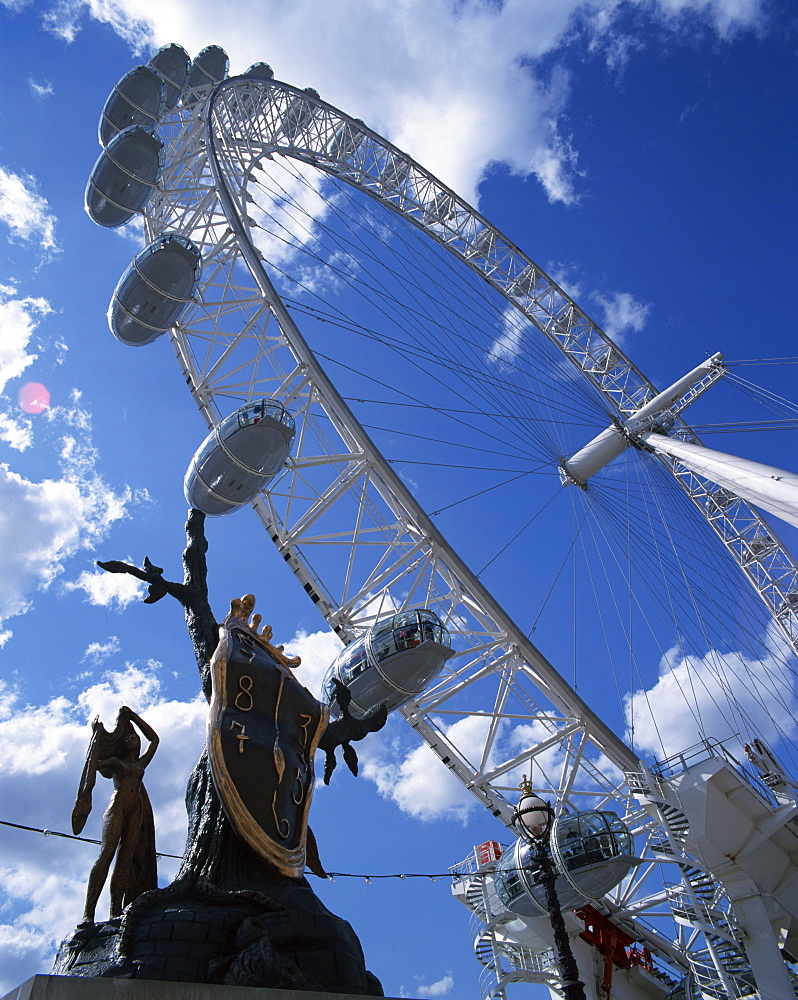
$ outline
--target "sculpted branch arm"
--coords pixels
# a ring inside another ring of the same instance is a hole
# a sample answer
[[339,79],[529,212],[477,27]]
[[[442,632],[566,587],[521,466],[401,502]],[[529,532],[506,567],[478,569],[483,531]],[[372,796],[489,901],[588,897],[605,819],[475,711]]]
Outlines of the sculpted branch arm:
[[206,553],[208,545],[204,532],[205,514],[193,508],[189,513],[186,525],[187,546],[183,554],[184,578],[183,583],[172,582],[163,578],[163,569],[155,565],[146,556],[141,569],[121,561],[97,562],[98,566],[107,572],[128,574],[148,584],[148,596],[143,600],[152,605],[168,594],[180,602],[183,608],[187,627],[194,646],[195,655],[205,696],[210,698],[210,685],[209,662],[218,641],[218,626],[211,610],[208,598]]

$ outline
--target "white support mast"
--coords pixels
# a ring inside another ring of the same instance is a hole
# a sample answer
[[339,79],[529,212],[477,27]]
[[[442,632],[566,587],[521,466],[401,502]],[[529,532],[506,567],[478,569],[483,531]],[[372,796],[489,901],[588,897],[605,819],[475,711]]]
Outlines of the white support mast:
[[677,460],[680,464],[774,515],[798,527],[798,475],[778,468],[706,448],[706,447],[653,432],[641,435],[642,442],[657,454]]

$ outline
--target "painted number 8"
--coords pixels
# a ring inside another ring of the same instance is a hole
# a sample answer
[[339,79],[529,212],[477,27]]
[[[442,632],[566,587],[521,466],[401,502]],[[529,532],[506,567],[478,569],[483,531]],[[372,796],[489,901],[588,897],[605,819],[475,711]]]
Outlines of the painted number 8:
[[235,708],[243,712],[248,712],[253,708],[254,702],[252,693],[253,681],[252,677],[248,675],[242,675],[238,680],[239,690],[234,701]]

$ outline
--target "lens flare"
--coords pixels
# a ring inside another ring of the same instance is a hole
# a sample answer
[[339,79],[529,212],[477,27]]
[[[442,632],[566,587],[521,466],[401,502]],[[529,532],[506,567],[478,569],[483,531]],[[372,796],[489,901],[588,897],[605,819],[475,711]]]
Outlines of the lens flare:
[[50,406],[50,393],[46,386],[40,383],[34,382],[28,382],[19,390],[18,400],[20,408],[26,413],[33,414],[40,414]]

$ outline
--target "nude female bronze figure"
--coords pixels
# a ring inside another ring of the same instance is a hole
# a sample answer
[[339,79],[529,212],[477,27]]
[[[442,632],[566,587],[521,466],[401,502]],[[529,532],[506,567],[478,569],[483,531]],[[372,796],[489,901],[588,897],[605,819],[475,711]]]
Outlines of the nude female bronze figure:
[[[97,902],[116,853],[116,860],[110,884],[110,918],[115,919],[121,916],[124,906],[147,890],[157,888],[157,878],[152,811],[143,782],[144,773],[158,748],[159,738],[153,729],[130,708],[124,705],[119,712],[115,729],[109,734],[97,718],[93,723],[93,733],[81,782],[72,817],[73,832],[80,833],[91,808],[91,794],[97,770],[104,777],[113,780],[114,791],[102,821],[101,851],[90,873],[82,924],[93,924]],[[140,756],[142,743],[134,724],[149,742],[147,750]]]

